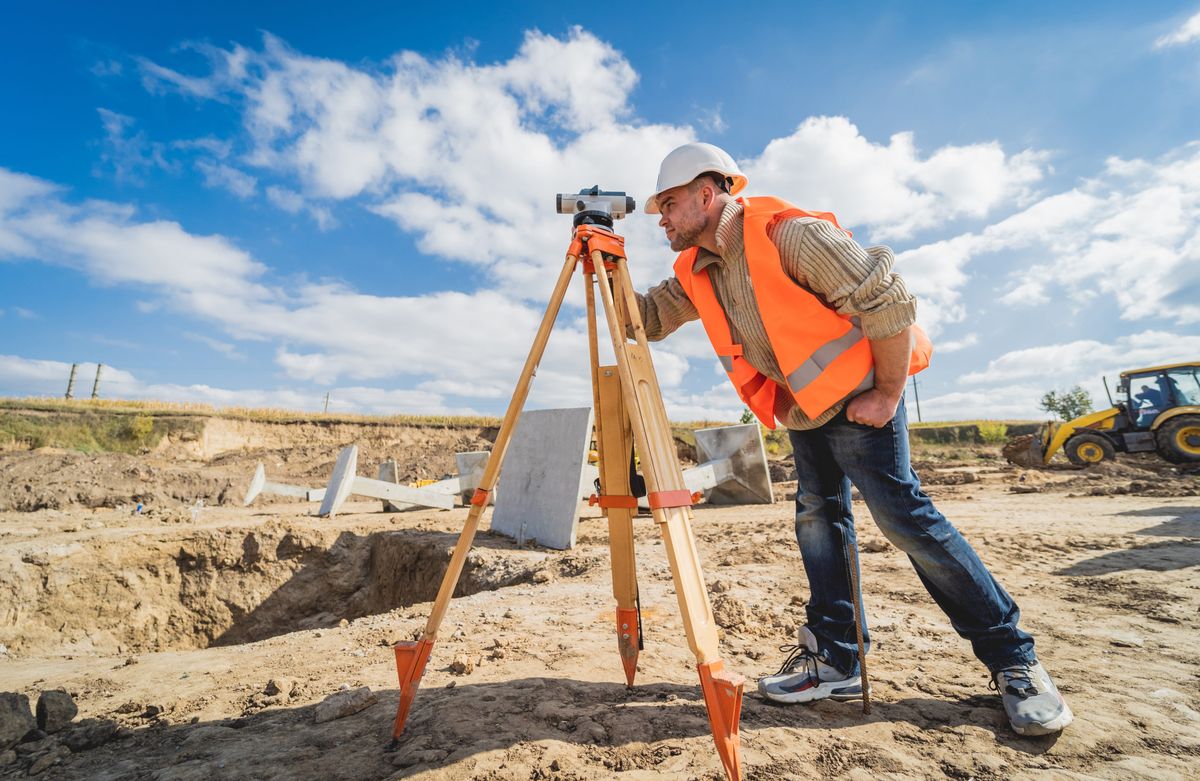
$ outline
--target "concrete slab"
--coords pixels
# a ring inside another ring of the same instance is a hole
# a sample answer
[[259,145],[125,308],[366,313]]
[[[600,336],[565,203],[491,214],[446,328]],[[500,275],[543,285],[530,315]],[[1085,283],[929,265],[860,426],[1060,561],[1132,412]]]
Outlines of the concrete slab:
[[309,498],[310,489],[303,487],[274,482],[266,479],[264,466],[260,463],[257,467],[247,492],[244,498],[244,506],[249,506],[259,495],[264,493],[302,498]]
[[690,491],[706,493],[725,482],[735,479],[732,459],[725,458],[717,461],[708,462],[682,471],[685,484]]
[[357,460],[358,450],[356,445],[351,445],[343,449],[338,455],[330,481],[327,486],[318,515],[322,517],[333,517],[351,493],[357,467]]
[[761,431],[757,423],[695,430],[698,458],[702,466],[709,465],[726,477],[706,492],[707,501],[714,504],[769,504],[773,502],[772,486]]
[[454,496],[450,493],[432,491],[425,488],[416,488],[354,475],[347,493],[374,498],[385,499],[432,508],[451,509],[454,505]]
[[580,496],[592,493],[584,470],[592,432],[592,411],[590,407],[564,409],[534,410],[523,413],[513,434],[501,473],[504,492],[497,497],[491,523],[492,530],[514,538],[521,544],[529,540],[558,550],[574,547],[581,506]]
[[250,485],[244,498],[244,506],[249,506],[260,493],[266,482],[265,469],[260,462],[257,466]]

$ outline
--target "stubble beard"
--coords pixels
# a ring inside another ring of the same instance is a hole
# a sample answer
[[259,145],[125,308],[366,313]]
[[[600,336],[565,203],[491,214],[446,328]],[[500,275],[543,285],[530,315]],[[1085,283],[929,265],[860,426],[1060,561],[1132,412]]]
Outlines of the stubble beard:
[[688,225],[680,225],[676,227],[675,236],[670,241],[670,246],[673,251],[680,252],[689,249],[698,245],[698,240],[708,227],[708,216],[702,214],[697,217],[696,221]]

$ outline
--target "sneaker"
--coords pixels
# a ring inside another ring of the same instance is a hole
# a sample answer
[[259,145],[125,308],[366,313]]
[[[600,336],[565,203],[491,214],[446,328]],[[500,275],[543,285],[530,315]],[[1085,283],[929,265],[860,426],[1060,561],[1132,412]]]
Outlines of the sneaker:
[[1013,666],[995,672],[990,686],[1000,694],[1012,728],[1017,734],[1025,736],[1037,736],[1060,732],[1073,721],[1073,713],[1040,663]]
[[827,698],[837,701],[862,699],[861,677],[857,675],[849,676],[834,667],[827,664],[820,658],[817,640],[808,627],[801,627],[799,635],[800,643],[794,646],[782,646],[780,650],[789,653],[778,673],[758,679],[758,690],[763,697],[779,703],[803,703]]

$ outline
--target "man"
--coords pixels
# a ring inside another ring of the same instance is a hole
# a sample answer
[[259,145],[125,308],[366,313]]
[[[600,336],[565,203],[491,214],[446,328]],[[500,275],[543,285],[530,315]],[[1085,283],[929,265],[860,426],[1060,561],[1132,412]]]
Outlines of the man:
[[674,276],[637,298],[649,340],[661,340],[687,321],[700,319],[740,397],[768,428],[779,422],[789,429],[797,471],[796,532],[810,587],[806,623],[779,672],[758,681],[762,696],[783,703],[861,698],[848,550],[856,543],[849,485],[857,486],[882,532],[908,556],[927,590],[990,671],[1014,731],[1025,736],[1060,732],[1074,716],[1034,654],[1034,639],[1018,627],[1019,609],[955,528],[934,508],[911,468],[903,392],[907,376],[927,366],[931,345],[915,323],[915,301],[892,268],[894,258],[888,247],[861,248],[829,213],[804,212],[774,198],[733,198],[748,181],[728,154],[713,145],[692,143],[672,151],[662,162],[656,190],[646,204],[679,255]]

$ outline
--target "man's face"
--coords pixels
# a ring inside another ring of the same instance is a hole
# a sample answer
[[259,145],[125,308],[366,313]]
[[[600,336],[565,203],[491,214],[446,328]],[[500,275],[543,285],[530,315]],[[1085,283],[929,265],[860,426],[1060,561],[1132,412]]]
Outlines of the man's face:
[[703,208],[703,187],[691,192],[686,184],[666,191],[660,195],[658,202],[660,213],[659,225],[664,228],[672,250],[678,252],[697,246],[700,237],[708,227],[709,219]]

